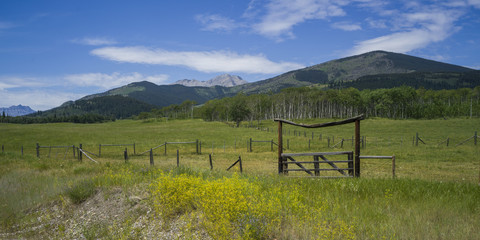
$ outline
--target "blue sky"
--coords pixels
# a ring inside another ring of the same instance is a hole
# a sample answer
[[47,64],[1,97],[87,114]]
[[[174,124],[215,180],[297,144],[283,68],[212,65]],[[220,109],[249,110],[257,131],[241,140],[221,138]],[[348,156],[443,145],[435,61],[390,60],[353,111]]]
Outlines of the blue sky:
[[211,0],[115,1],[65,0],[53,1],[21,0],[1,0],[0,5],[0,107],[22,104],[30,106],[36,110],[44,110],[58,106],[67,100],[75,100],[89,94],[98,93],[133,82],[146,80],[158,84],[168,84],[181,79],[207,80],[223,73],[238,75],[250,82],[261,80],[289,71],[343,57],[376,50],[398,52],[478,69],[480,68],[480,0],[396,1],[356,0]]

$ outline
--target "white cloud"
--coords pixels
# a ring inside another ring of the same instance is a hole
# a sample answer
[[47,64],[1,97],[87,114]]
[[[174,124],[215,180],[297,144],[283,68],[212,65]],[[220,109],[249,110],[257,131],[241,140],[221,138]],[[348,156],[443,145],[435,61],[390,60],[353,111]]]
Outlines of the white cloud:
[[338,23],[334,23],[331,25],[333,28],[340,29],[346,31],[354,31],[361,30],[362,28],[360,24],[354,24],[347,22],[336,22]]
[[0,90],[10,89],[13,88],[28,87],[32,88],[37,87],[43,87],[48,85],[49,84],[47,80],[31,77],[9,76],[0,76]]
[[439,9],[430,9],[430,11],[408,13],[401,15],[396,28],[398,32],[375,38],[359,42],[348,54],[349,55],[359,54],[375,50],[383,50],[404,53],[417,49],[425,47],[431,43],[442,41],[459,29],[453,24],[459,17],[458,12]]
[[325,19],[329,17],[342,16],[346,14],[341,7],[347,3],[343,1],[319,0],[271,0],[266,6],[266,14],[262,17],[261,22],[254,25],[254,31],[262,35],[282,40],[285,36],[291,38],[295,37],[291,29],[296,25],[308,20],[321,19]]
[[80,86],[97,86],[106,89],[110,89],[115,87],[119,87],[133,82],[148,81],[157,84],[164,84],[167,79],[168,81],[168,75],[159,74],[159,75],[145,76],[141,74],[136,72],[127,74],[122,74],[117,72],[111,73],[113,74],[96,73],[74,74],[65,76],[64,79],[73,84]]
[[113,45],[118,43],[114,40],[108,38],[102,37],[93,37],[95,38],[88,37],[84,37],[86,38],[76,39],[72,40],[73,43],[77,43],[78,44],[95,46],[108,45]]
[[467,0],[468,4],[476,8],[479,8],[480,10],[480,0],[468,0],[468,2]]
[[229,18],[225,17],[215,14],[212,15],[206,14],[195,15],[195,19],[204,26],[201,30],[210,31],[231,31],[235,29],[241,25],[238,24],[233,20]]
[[301,64],[289,62],[275,62],[271,61],[262,55],[242,55],[229,51],[204,51],[178,52],[161,49],[152,49],[144,47],[106,47],[93,50],[91,54],[110,60],[121,62],[149,64],[175,66],[184,66],[202,72],[232,72],[255,73],[269,74],[282,73],[291,70],[304,67]]

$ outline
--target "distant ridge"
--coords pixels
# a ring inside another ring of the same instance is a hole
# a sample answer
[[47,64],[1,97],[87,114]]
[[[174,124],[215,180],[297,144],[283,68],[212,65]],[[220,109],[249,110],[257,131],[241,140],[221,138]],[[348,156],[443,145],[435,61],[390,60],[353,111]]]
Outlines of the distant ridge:
[[187,79],[179,80],[173,83],[173,84],[177,84],[190,87],[211,87],[215,86],[230,87],[241,85],[248,83],[248,82],[244,80],[239,76],[227,74],[223,74],[218,76],[207,81],[201,81],[193,79]]
[[4,114],[7,116],[11,116],[11,117],[28,115],[29,114],[37,112],[28,106],[22,106],[21,104],[17,106],[11,106],[7,108],[0,108],[0,114],[6,113]]
[[[109,114],[118,116],[119,112],[134,113],[130,109],[151,108],[159,108],[169,106],[173,104],[179,105],[188,100],[193,101],[197,104],[201,104],[213,99],[219,99],[233,96],[239,93],[247,94],[268,94],[277,93],[286,88],[311,87],[322,89],[353,87],[360,89],[368,89],[387,88],[399,86],[410,86],[415,88],[440,89],[473,88],[480,85],[480,72],[469,68],[402,54],[382,51],[375,51],[367,53],[335,60],[292,71],[264,80],[239,85],[239,80],[246,82],[239,77],[224,74],[204,82],[195,80],[182,80],[170,85],[158,85],[146,81],[133,83],[101,93],[86,96],[79,100],[93,100],[100,97],[113,96],[122,96],[127,98],[103,98],[99,103],[122,101],[115,110]],[[91,104],[87,101],[84,108],[85,112],[107,112],[102,108],[102,104]],[[64,111],[72,111],[71,103],[67,103],[54,110],[59,114]],[[129,114],[122,114],[123,118]]]

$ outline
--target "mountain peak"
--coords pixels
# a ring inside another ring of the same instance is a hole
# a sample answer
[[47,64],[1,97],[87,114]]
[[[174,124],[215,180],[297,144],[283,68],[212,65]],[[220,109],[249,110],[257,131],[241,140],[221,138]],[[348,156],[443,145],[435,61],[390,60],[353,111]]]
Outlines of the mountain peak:
[[224,74],[217,76],[207,81],[200,81],[193,79],[187,79],[179,80],[172,84],[178,84],[191,87],[209,87],[216,86],[231,87],[244,84],[249,82],[244,80],[239,76],[227,74]]
[[17,106],[13,106],[6,108],[0,108],[0,114],[1,114],[5,113],[6,115],[14,117],[17,116],[21,116],[30,114],[36,112],[28,106],[23,106],[20,104]]

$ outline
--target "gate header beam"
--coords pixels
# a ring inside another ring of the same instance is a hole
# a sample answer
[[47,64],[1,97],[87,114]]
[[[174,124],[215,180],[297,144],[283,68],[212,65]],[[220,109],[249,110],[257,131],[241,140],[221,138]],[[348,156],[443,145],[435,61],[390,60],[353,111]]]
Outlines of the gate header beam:
[[297,123],[290,121],[282,119],[274,119],[274,121],[279,122],[281,122],[296,126],[307,128],[317,128],[334,126],[346,124],[351,123],[353,123],[358,120],[364,120],[364,115],[360,115],[355,117],[339,121],[333,122],[324,123],[308,125],[300,123]]

